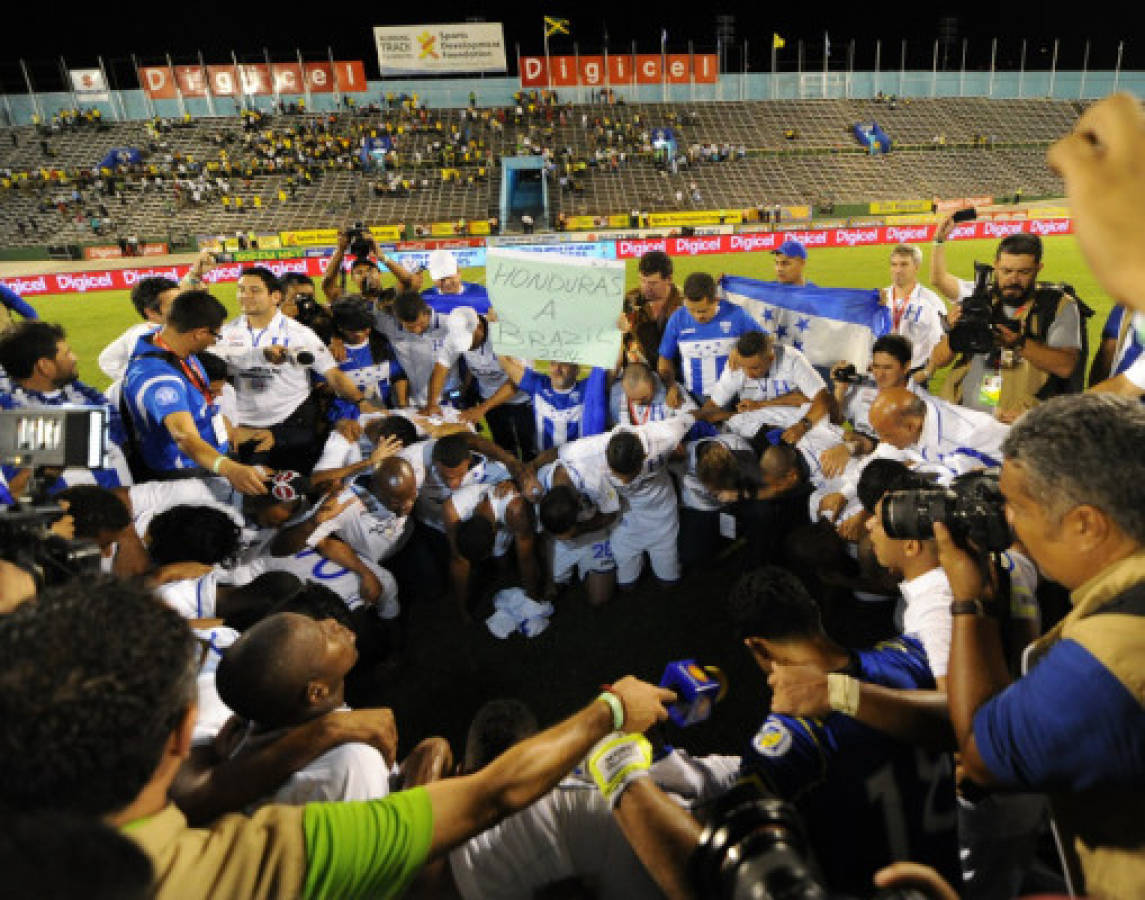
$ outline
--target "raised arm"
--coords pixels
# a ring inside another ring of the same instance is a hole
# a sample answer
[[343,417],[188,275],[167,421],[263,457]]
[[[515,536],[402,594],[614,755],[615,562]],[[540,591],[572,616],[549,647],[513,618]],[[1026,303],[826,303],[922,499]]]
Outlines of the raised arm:
[[945,243],[955,226],[954,222],[952,217],[947,217],[938,226],[935,233],[930,263],[930,282],[936,288],[949,300],[954,301],[958,300],[961,290],[959,279],[950,274],[947,268],[945,256]]

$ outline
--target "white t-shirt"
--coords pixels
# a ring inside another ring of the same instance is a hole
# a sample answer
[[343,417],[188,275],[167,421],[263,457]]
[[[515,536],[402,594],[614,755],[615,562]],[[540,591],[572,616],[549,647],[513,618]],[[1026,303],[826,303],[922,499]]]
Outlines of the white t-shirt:
[[[481,400],[488,400],[509,379],[498,360],[489,334],[479,347],[472,349],[472,320],[478,315],[469,307],[459,307],[451,312],[448,318],[449,334],[437,354],[436,363],[453,372],[460,359],[464,359],[466,365],[476,382]],[[512,404],[527,403],[530,395],[518,389],[507,402]]]
[[459,521],[467,521],[475,514],[479,505],[488,497],[494,514],[495,538],[493,553],[495,557],[504,556],[511,547],[513,536],[506,523],[506,515],[509,504],[519,495],[511,482],[501,482],[496,484],[473,484],[462,487],[455,491],[446,502],[452,505]]
[[952,631],[952,620],[950,605],[954,598],[946,573],[939,567],[908,581],[903,581],[899,586],[905,603],[902,619],[902,630],[905,635],[918,637],[926,652],[932,673],[935,678],[944,678],[947,673]]
[[[424,477],[415,508],[415,514],[419,521],[438,530],[443,530],[442,506],[453,492],[440,476],[432,461],[432,452],[435,441],[431,440],[417,445],[422,453]],[[475,452],[470,453],[470,466],[458,488],[476,484],[494,484],[510,478],[510,473],[504,465]]]
[[744,400],[769,400],[798,390],[810,401],[821,391],[826,389],[826,383],[801,351],[784,345],[776,345],[774,362],[762,378],[748,378],[742,367],[735,369],[726,366],[709,397],[720,407],[724,407],[737,398]]
[[143,322],[132,326],[119,337],[114,340],[101,351],[97,360],[100,370],[113,381],[118,381],[122,379],[133,352],[140,338],[158,330],[162,326],[152,322]]
[[[238,402],[238,424],[260,427],[267,427],[281,422],[290,416],[309,395],[311,388],[309,372],[323,377],[338,365],[313,330],[277,311],[265,328],[254,329],[243,315],[222,327],[219,340],[212,352],[224,358],[235,380]],[[263,352],[268,346],[283,346],[289,349],[290,357],[281,364],[273,364],[265,359]],[[307,366],[292,361],[298,350],[308,351],[314,355],[314,361]]]
[[197,679],[198,698],[197,715],[192,738],[193,745],[200,745],[212,742],[233,713],[222,701],[217,692],[215,676],[222,652],[240,637],[239,632],[226,626],[218,626],[211,629],[195,629],[194,633],[206,650]]

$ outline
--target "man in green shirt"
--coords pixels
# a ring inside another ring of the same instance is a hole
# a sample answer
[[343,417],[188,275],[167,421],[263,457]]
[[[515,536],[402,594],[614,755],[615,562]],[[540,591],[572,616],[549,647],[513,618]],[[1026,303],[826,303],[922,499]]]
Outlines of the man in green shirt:
[[208,828],[193,829],[168,798],[168,788],[190,750],[196,714],[196,678],[201,650],[184,620],[139,586],[124,582],[73,583],[50,591],[0,621],[0,756],[0,805],[9,811],[60,810],[96,816],[132,837],[150,858],[156,872],[156,898],[386,897],[401,896],[426,862],[547,793],[599,740],[614,730],[639,732],[666,718],[665,704],[675,699],[673,693],[626,676],[591,704],[559,724],[511,748],[478,773],[436,782],[375,801],[264,807],[251,817],[227,815]]

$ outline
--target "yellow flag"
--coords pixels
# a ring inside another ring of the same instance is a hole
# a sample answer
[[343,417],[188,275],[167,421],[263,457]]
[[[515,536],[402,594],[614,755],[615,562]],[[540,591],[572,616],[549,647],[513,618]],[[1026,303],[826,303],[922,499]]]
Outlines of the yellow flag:
[[570,35],[569,19],[565,18],[560,18],[545,16],[544,19],[545,37],[550,37],[557,35]]
[[785,46],[785,39],[777,33],[773,33],[773,49],[783,49]]

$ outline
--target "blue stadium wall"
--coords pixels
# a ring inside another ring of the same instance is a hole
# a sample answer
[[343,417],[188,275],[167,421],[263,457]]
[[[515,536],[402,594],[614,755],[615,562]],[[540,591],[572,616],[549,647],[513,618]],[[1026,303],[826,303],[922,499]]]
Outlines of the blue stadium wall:
[[[829,72],[724,74],[716,85],[632,85],[618,88],[616,92],[630,102],[666,102],[846,98],[871,98],[879,91],[910,97],[992,97],[996,99],[1089,99],[1102,97],[1119,88],[1145,98],[1145,72],[1077,71],[1006,73],[970,72],[886,71],[882,72]],[[368,91],[350,95],[359,106],[378,101],[387,94],[416,94],[432,107],[465,107],[471,91],[476,94],[478,106],[506,106],[520,87],[518,78],[471,78],[466,79],[370,81]],[[93,103],[80,98],[81,106],[98,106],[107,120],[182,116],[183,108],[178,100],[148,101],[141,90],[113,91],[110,101]],[[36,110],[31,95],[8,95],[0,98],[0,108],[12,124],[31,124]],[[49,117],[57,110],[73,106],[73,94],[61,92],[37,94],[40,110]],[[206,99],[187,99],[184,108],[196,117],[210,116],[212,108]],[[335,107],[333,94],[316,94],[311,97],[310,110],[331,112]],[[590,88],[558,88],[562,100],[589,101]],[[238,109],[233,99],[214,99],[215,115],[235,115]],[[256,108],[268,109],[274,99],[270,96],[248,98]],[[282,96],[290,103],[302,96]]]

